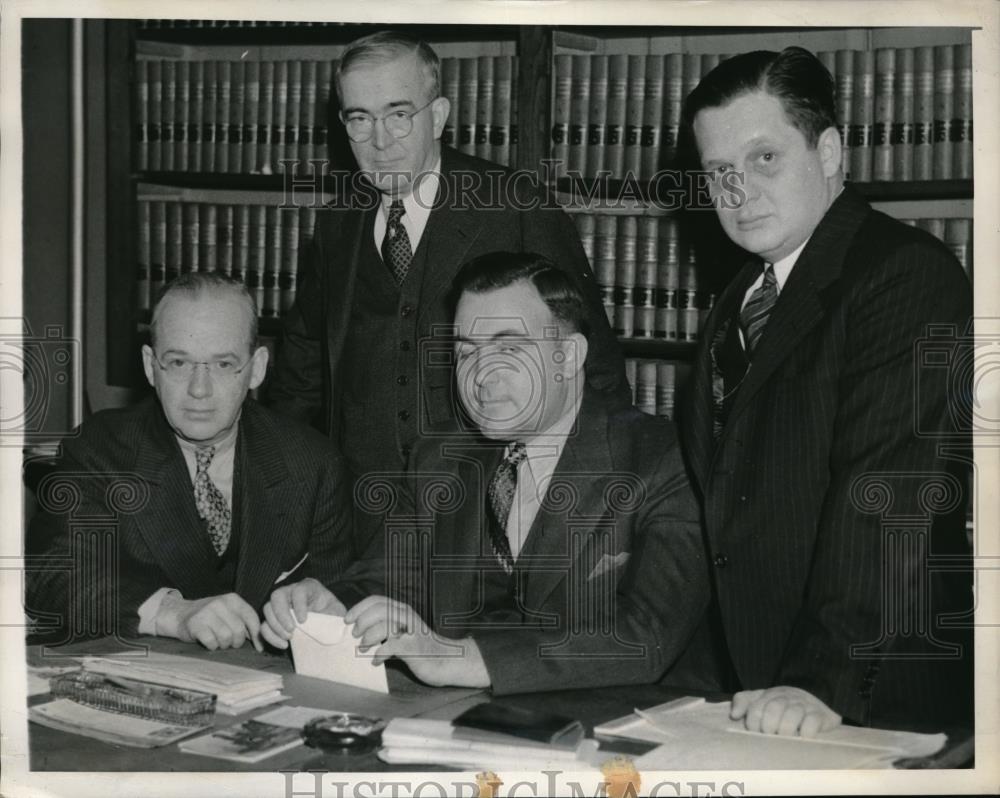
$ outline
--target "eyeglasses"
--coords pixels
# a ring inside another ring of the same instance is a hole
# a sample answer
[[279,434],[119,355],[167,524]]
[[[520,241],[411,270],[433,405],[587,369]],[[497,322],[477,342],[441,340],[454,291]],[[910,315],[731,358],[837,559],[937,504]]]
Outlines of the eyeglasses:
[[348,137],[355,143],[362,143],[368,141],[374,133],[376,121],[382,121],[386,131],[396,139],[406,138],[412,132],[413,124],[413,118],[432,104],[436,97],[420,108],[413,111],[395,110],[381,117],[373,116],[363,112],[351,112],[346,118],[342,111],[339,116],[346,129]]
[[205,366],[210,376],[216,379],[224,380],[235,378],[244,370],[251,361],[252,357],[241,364],[231,358],[222,358],[212,361],[194,361],[187,358],[173,356],[164,361],[154,352],[154,358],[159,367],[169,379],[177,381],[187,381],[195,374],[197,366]]

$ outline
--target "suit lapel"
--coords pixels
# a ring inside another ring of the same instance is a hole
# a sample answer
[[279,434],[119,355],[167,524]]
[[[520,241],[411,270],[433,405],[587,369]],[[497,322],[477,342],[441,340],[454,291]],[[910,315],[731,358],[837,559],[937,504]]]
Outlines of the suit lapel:
[[259,408],[248,401],[241,416],[234,477],[234,503],[239,502],[240,552],[235,588],[252,606],[257,607],[265,601],[286,559],[285,548],[298,539],[289,520],[296,499],[282,453],[282,443],[265,423]]
[[[587,389],[579,414],[576,431],[568,439],[553,474],[544,499],[515,565],[514,577],[523,580],[525,602],[530,607],[541,608],[549,596],[568,575],[568,569],[550,558],[572,557],[580,559],[606,520],[607,510],[604,493],[615,470],[607,434],[607,415],[599,398]],[[570,571],[575,565],[575,559],[569,566]]]
[[329,283],[327,293],[328,308],[327,315],[330,321],[327,325],[330,359],[333,364],[339,363],[349,325],[354,296],[358,268],[361,261],[366,231],[371,237],[374,221],[374,214],[378,212],[377,207],[370,211],[343,211],[346,215],[339,239],[335,243],[345,246],[346,257],[342,257],[337,253],[327,253],[328,260],[332,263],[342,263],[343,267],[328,269]]
[[[215,557],[204,523],[197,513],[190,474],[182,453],[156,402],[151,401],[142,438],[146,442],[136,453],[135,470],[149,485],[149,500],[146,508],[134,517],[140,536],[172,584],[185,596],[200,595],[217,577],[211,564]],[[151,591],[161,586],[151,586]]]
[[840,277],[846,252],[868,209],[867,204],[846,187],[818,225],[795,265],[775,305],[744,381],[735,399],[727,428],[732,429],[732,421],[736,419],[779,366],[796,348],[808,332],[826,316],[825,289]]

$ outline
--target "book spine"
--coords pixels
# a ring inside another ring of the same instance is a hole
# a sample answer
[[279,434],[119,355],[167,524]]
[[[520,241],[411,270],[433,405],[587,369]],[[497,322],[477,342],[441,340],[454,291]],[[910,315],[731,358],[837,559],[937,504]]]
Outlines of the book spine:
[[204,100],[202,114],[201,145],[201,171],[206,172],[217,172],[215,160],[216,148],[216,122],[218,103],[218,62],[211,60],[204,63]]
[[673,419],[675,402],[676,372],[676,367],[674,363],[666,362],[657,362],[656,367],[656,415],[669,419]]
[[286,150],[285,121],[288,115],[289,95],[289,62],[285,60],[275,62],[274,100],[272,105],[271,128],[271,143],[270,166],[272,173],[277,174],[282,172],[284,168],[281,161],[288,157]]
[[645,92],[643,106],[643,124],[640,142],[641,153],[640,164],[640,173],[643,179],[648,180],[654,177],[660,166],[661,146],[661,133],[663,121],[664,66],[664,55],[647,55],[645,69]]
[[162,99],[161,122],[161,168],[165,171],[175,171],[174,131],[177,89],[176,76],[176,62],[165,59],[162,63]]
[[138,227],[136,261],[136,306],[141,310],[149,310],[151,305],[150,298],[150,285],[152,246],[152,227],[150,201],[138,200],[137,205],[137,223]]
[[913,138],[914,116],[914,52],[912,48],[900,48],[896,53],[896,83],[894,93],[895,104],[891,138],[893,156],[892,175],[895,180],[908,181],[913,179]]
[[300,226],[300,210],[293,209],[282,212],[281,227],[282,234],[281,261],[278,286],[279,294],[279,315],[284,315],[290,310],[294,303],[296,293],[299,256]]
[[569,131],[572,94],[573,65],[571,56],[559,54],[554,57],[554,82],[553,123],[551,132],[552,152],[556,177],[565,177],[568,169],[569,157]]
[[943,238],[944,242],[951,250],[968,276],[972,278],[971,245],[971,220],[967,218],[950,218],[945,220]]
[[664,82],[664,108],[663,112],[664,128],[662,139],[663,157],[662,162],[669,167],[674,167],[677,156],[677,148],[680,132],[681,116],[683,101],[683,55],[679,53],[671,53],[666,56],[664,67],[665,71]]
[[952,144],[954,160],[952,173],[955,178],[964,179],[971,179],[973,175],[972,145],[973,127],[971,44],[955,45],[954,52],[955,83],[954,92],[954,106],[949,138]]
[[135,65],[136,69],[136,106],[137,114],[136,141],[136,168],[141,171],[146,171],[149,167],[149,62],[145,60],[137,60]]
[[615,322],[616,241],[617,227],[615,216],[606,214],[599,214],[596,218],[596,232],[594,242],[594,268],[596,281],[599,287],[603,304],[605,309],[609,324],[613,326]]
[[283,164],[281,171],[288,171],[294,174],[302,169],[298,162],[299,124],[302,101],[302,62],[298,60],[290,60],[288,64],[288,98],[284,123],[284,156],[290,163]]
[[187,136],[191,115],[191,100],[190,61],[179,61],[176,65],[176,101],[175,120],[173,136],[174,144],[174,168],[178,171],[187,171],[191,168],[189,160],[189,145]]
[[512,94],[512,78],[513,58],[509,56],[495,56],[493,61],[495,86],[490,138],[490,157],[494,162],[510,166],[510,137]]
[[250,244],[244,281],[256,301],[259,313],[264,314],[267,310],[267,296],[265,295],[264,278],[268,257],[268,232],[267,206],[256,204],[250,207],[250,227],[249,232]]
[[181,202],[168,202],[167,207],[167,232],[165,270],[165,279],[168,284],[180,275],[182,268],[184,239],[182,209]]
[[264,267],[262,273],[262,285],[260,311],[262,318],[273,318],[278,315],[281,302],[279,280],[283,259],[282,248],[284,241],[281,222],[282,218],[278,206],[267,206],[265,210],[265,234],[266,244]]
[[896,51],[892,48],[879,48],[876,52],[876,75],[873,138],[873,180],[878,181],[893,180],[893,153],[891,135],[895,105],[894,93],[896,78]]
[[637,274],[633,302],[635,307],[634,338],[655,338],[656,308],[656,293],[658,273],[658,218],[650,216],[643,216],[638,218],[637,258]]
[[476,105],[475,151],[477,157],[489,160],[491,153],[491,133],[495,88],[494,61],[492,56],[485,55],[478,57],[477,69],[478,73],[478,79]]
[[150,201],[151,232],[150,275],[150,295],[152,302],[156,299],[166,280],[167,242],[167,219],[166,206],[163,201]]
[[682,86],[682,94],[685,99],[696,88],[700,81],[702,73],[701,68],[702,58],[700,54],[694,53],[685,53],[683,59]]
[[624,147],[626,120],[626,110],[628,90],[628,57],[624,53],[609,56],[609,73],[607,115],[605,135],[606,142],[605,155],[605,168],[615,177],[621,176],[624,170]]
[[303,208],[300,212],[298,235],[299,233],[296,276],[289,293],[283,295],[283,301],[287,301],[290,307],[294,304],[297,287],[297,274],[303,271],[305,261],[307,257],[314,234],[315,226],[316,212],[315,208]]
[[627,358],[625,361],[625,368],[627,381],[630,388],[631,398],[631,402],[633,406],[636,404],[637,394],[638,366],[638,360],[634,358]]
[[243,61],[236,61],[231,64],[231,90],[230,113],[228,131],[229,152],[228,157],[228,172],[233,173],[238,173],[242,170],[244,161],[243,152],[243,135],[247,96],[246,75],[247,64]]
[[441,94],[449,100],[450,110],[441,137],[442,144],[452,147],[457,147],[456,127],[459,111],[460,96],[459,59],[455,57],[441,58]]
[[697,340],[700,320],[699,306],[697,264],[695,249],[691,247],[687,252],[680,273],[680,288],[678,292],[678,340],[692,342]]
[[709,74],[720,62],[721,58],[720,54],[703,54],[701,57],[701,77],[703,78]]
[[217,206],[212,203],[204,203],[199,205],[200,218],[199,245],[199,268],[203,271],[214,271],[218,269],[217,249],[218,231]]
[[148,127],[148,133],[149,143],[147,168],[151,171],[160,171],[162,167],[162,62],[158,60],[150,60],[147,67],[149,84]]
[[311,173],[311,167],[309,161],[315,157],[314,132],[316,121],[316,100],[318,89],[318,65],[316,61],[308,60],[302,62],[302,92],[298,130],[298,158],[300,170],[304,173]]
[[[250,206],[245,204],[235,206],[234,220],[233,262],[231,276],[247,285],[247,278],[250,268],[250,252],[251,230],[250,223]],[[260,304],[258,303],[258,314],[260,309]],[[260,229],[264,230],[262,222]]]
[[591,57],[587,55],[573,55],[572,60],[572,73],[568,157],[568,171],[583,176],[587,174],[587,129],[589,114],[591,63]]
[[329,99],[332,89],[332,77],[335,67],[335,62],[327,60],[319,61],[317,69],[317,81],[316,106],[314,115],[313,142],[313,157],[321,160],[325,165],[331,158],[328,148],[328,143],[330,139],[329,126],[331,124]]
[[218,61],[216,66],[217,72],[217,96],[215,120],[215,172],[229,172],[229,127],[232,111],[232,64],[228,61]]
[[952,177],[952,144],[949,135],[954,106],[954,48],[948,45],[934,47],[934,108],[933,179],[948,179]]
[[200,263],[199,243],[200,235],[200,226],[199,209],[197,203],[184,203],[182,211],[183,227],[182,260],[181,268],[184,273],[199,271]]
[[608,95],[609,65],[607,56],[595,55],[590,58],[590,84],[588,90],[589,101],[586,136],[586,176],[596,178],[601,171],[605,169],[606,126],[608,107]]
[[257,140],[257,134],[259,122],[260,100],[260,62],[252,61],[245,63],[245,88],[244,92],[245,102],[242,124],[241,144],[242,148],[242,158],[241,171],[247,174],[258,173],[257,158],[258,153]]
[[658,263],[655,337],[667,340],[676,340],[678,336],[677,315],[677,293],[679,286],[679,237],[676,219],[669,217],[658,218]]
[[645,55],[628,55],[628,91],[626,103],[626,125],[624,169],[623,179],[638,179],[641,173],[641,134],[644,111],[645,85]]
[[613,330],[619,337],[630,338],[634,337],[634,291],[636,284],[637,250],[637,216],[618,216],[617,221],[616,250],[617,259],[615,274],[614,309],[614,321]]
[[872,133],[874,109],[874,53],[870,51],[854,51],[854,88],[850,145],[852,164],[851,174],[854,181],[867,182],[872,181]]
[[842,49],[836,52],[835,97],[838,127],[842,144],[842,169],[845,179],[853,179],[851,148],[854,95],[854,61],[853,50]]
[[635,406],[641,411],[650,415],[656,415],[657,405],[657,365],[656,361],[643,360],[638,363]]
[[932,46],[917,47],[915,52],[914,105],[914,119],[913,176],[915,180],[928,180],[933,178],[934,104],[934,51]]
[[[509,162],[512,167],[518,165],[518,103],[512,100],[511,109],[509,131],[510,151]],[[512,63],[511,92],[511,97],[516,99],[519,95],[519,86],[518,63],[517,57],[515,56]]]
[[255,160],[256,167],[262,174],[270,174],[272,170],[271,165],[271,122],[273,115],[275,80],[275,66],[273,61],[266,61],[260,63],[260,83],[258,103],[258,119],[257,132],[255,137],[257,154]]
[[458,135],[458,147],[461,152],[471,155],[475,155],[475,136],[477,113],[478,91],[478,58],[462,58],[460,64],[460,109]]
[[830,74],[832,78],[836,71],[836,51],[819,51],[815,53],[817,58]]
[[204,75],[205,63],[199,60],[191,63],[190,68],[191,90],[191,105],[189,122],[187,132],[189,167],[191,171],[198,172],[202,171],[202,144],[201,139],[203,127],[203,118],[205,99],[205,90]]
[[595,216],[590,213],[577,213],[572,217],[576,227],[580,240],[582,246],[589,263],[593,270],[595,261],[595,237],[596,223]]
[[234,259],[235,227],[235,208],[231,205],[220,205],[217,210],[218,224],[217,252],[218,270],[229,276],[233,273]]

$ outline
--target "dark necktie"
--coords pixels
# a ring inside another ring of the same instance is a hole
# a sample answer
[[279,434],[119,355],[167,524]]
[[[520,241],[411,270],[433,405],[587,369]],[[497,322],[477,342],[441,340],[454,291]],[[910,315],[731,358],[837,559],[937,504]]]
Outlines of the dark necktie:
[[397,283],[401,285],[407,275],[413,255],[408,234],[402,223],[402,217],[405,212],[402,200],[394,199],[390,207],[385,235],[382,244],[382,259],[390,269]]
[[208,469],[216,451],[214,445],[196,449],[197,470],[194,485],[195,500],[199,516],[204,520],[214,549],[220,557],[225,551],[229,542],[231,526],[231,512],[224,497],[209,475]]
[[763,333],[778,296],[777,283],[772,264],[766,262],[764,266],[763,281],[753,292],[744,306],[740,313],[740,324],[743,331],[748,356],[752,357]]
[[514,563],[506,530],[507,523],[517,485],[517,476],[518,466],[526,458],[526,447],[518,441],[510,446],[509,452],[499,464],[490,482],[488,490],[488,504],[490,512],[490,532],[492,548],[499,563],[507,575],[512,572]]

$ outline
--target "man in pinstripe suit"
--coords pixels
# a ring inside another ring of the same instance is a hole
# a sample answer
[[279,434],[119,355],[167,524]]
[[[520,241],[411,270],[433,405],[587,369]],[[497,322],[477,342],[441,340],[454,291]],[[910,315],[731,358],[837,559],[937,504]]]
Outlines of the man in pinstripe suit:
[[914,368],[919,341],[942,329],[959,338],[969,329],[971,288],[957,261],[938,240],[876,212],[844,182],[830,75],[813,55],[797,47],[778,52],[754,52],[728,59],[707,75],[686,102],[685,113],[724,231],[752,257],[721,296],[703,334],[680,423],[692,477],[702,499],[716,598],[713,621],[728,653],[735,718],[743,717],[751,730],[808,736],[838,724],[943,723],[971,718],[971,644],[941,616],[971,606],[971,593],[930,571],[928,555],[965,555],[961,469],[943,455],[942,437],[952,434],[957,395],[950,395],[947,368]]

